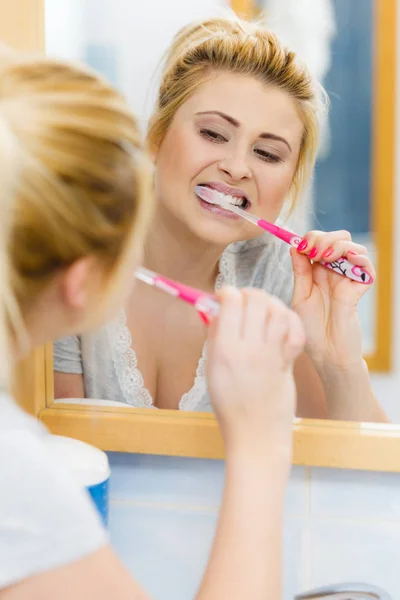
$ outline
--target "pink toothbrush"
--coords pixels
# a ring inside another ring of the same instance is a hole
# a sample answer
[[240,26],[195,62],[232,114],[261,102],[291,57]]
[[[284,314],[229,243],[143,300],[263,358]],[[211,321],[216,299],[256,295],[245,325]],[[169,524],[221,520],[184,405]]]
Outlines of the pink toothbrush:
[[[301,241],[302,237],[256,216],[236,206],[231,204],[218,192],[210,188],[203,186],[196,186],[195,193],[203,200],[208,203],[218,205],[240,216],[272,234],[292,246],[297,248]],[[323,266],[330,269],[339,274],[360,283],[369,285],[373,283],[374,279],[370,273],[362,267],[354,265],[346,259],[342,257],[332,263],[324,261],[319,261]]]
[[135,274],[136,278],[147,284],[155,287],[194,306],[205,323],[209,325],[210,317],[218,316],[220,306],[218,300],[212,295],[197,289],[167,278],[145,268],[138,268]]

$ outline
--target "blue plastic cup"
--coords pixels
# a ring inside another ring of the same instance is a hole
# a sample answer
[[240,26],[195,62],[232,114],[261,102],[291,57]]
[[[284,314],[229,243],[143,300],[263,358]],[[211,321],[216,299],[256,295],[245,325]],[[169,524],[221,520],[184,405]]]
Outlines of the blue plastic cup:
[[108,457],[104,452],[95,447],[81,441],[71,438],[60,436],[50,435],[48,440],[52,453],[72,474],[74,478],[80,486],[86,488],[103,521],[106,528],[108,525],[109,503],[109,485],[110,471]]

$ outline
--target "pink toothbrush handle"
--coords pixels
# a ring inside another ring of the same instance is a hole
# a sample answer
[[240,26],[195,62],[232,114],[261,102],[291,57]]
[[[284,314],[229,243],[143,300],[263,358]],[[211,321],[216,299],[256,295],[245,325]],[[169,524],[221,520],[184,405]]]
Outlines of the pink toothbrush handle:
[[362,267],[354,265],[344,258],[341,258],[331,263],[321,261],[321,264],[327,268],[328,268],[357,282],[368,285],[372,284],[374,280],[371,274],[367,270]]
[[[346,258],[342,257],[331,263],[323,260],[319,261],[320,264],[327,268],[332,270],[337,273],[357,282],[367,285],[371,285],[374,281],[372,276],[365,268],[350,263]],[[302,238],[298,236],[293,236],[289,244],[296,248],[297,248]]]
[[[354,265],[344,258],[341,258],[331,263],[324,261],[320,261],[320,264],[333,271],[357,282],[368,285],[372,284],[374,280],[371,274],[367,270],[362,267]],[[271,233],[292,246],[292,247],[297,248],[303,238],[280,227],[260,219],[257,224],[265,230]]]
[[213,296],[195,288],[182,284],[179,282],[158,275],[154,280],[156,286],[161,289],[170,294],[180,298],[184,301],[194,306],[198,312],[203,321],[207,324],[209,323],[211,317],[219,315],[219,301]]
[[[337,273],[357,282],[367,285],[371,285],[374,281],[373,277],[367,270],[360,266],[350,263],[346,258],[342,257],[330,263],[323,260],[319,261],[320,264],[325,267],[332,270]],[[302,239],[295,235],[290,242],[293,247],[297,247]]]

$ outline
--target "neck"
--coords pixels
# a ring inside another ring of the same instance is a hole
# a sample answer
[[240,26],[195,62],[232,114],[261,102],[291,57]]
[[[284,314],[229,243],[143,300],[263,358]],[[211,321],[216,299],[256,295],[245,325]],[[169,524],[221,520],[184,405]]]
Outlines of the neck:
[[215,281],[218,271],[218,263],[224,247],[213,245],[206,241],[200,239],[190,232],[186,226],[178,220],[161,206],[158,208],[145,244],[144,255],[144,266],[161,274],[180,281],[185,284],[200,288],[205,290],[214,289]]
[[56,338],[64,336],[64,332],[60,330],[58,325],[54,323],[51,314],[51,307],[50,310],[46,312],[40,312],[37,310],[30,310],[25,316],[25,330],[26,334],[16,346],[15,358],[18,360],[25,357],[36,348],[41,346],[51,341]]
[[21,341],[16,340],[15,348],[16,346],[15,359],[18,360],[24,357],[36,348],[54,340],[71,334],[71,318],[66,312],[65,304],[60,301],[57,280],[48,285],[36,298],[35,301],[31,301],[23,313],[24,329],[26,334]]

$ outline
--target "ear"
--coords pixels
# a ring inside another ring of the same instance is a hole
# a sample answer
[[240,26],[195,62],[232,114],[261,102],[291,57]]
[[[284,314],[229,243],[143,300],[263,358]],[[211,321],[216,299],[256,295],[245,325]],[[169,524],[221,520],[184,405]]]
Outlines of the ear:
[[60,281],[60,289],[63,302],[72,309],[84,309],[87,307],[89,291],[93,283],[89,280],[95,276],[94,263],[93,258],[89,257],[85,257],[76,261],[63,271]]

